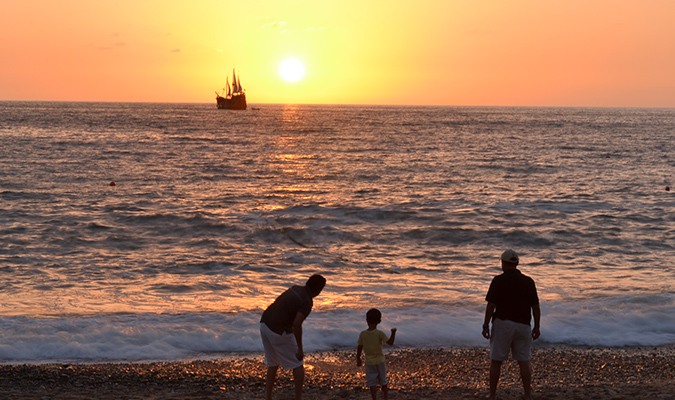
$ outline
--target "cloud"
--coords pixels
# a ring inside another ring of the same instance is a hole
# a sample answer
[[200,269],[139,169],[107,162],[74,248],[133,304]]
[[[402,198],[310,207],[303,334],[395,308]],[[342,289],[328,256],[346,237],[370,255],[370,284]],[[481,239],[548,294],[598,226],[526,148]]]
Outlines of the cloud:
[[174,49],[170,51],[173,53],[177,53],[181,51],[181,49]]
[[288,25],[287,24],[287,22],[283,21],[274,21],[263,24],[262,29],[284,30],[284,26]]

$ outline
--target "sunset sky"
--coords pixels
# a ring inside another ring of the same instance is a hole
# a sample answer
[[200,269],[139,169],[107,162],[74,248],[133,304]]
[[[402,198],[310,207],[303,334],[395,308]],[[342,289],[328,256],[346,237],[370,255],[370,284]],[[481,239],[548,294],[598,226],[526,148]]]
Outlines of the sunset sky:
[[[194,0],[130,0],[106,1],[78,0],[23,0],[3,2],[0,8],[0,100],[176,102],[214,102],[215,93],[236,67],[250,103],[395,104],[434,105],[654,107],[675,107],[675,0],[418,0],[282,0]],[[305,75],[295,83],[282,79],[278,67],[286,59],[296,59],[304,65]]]

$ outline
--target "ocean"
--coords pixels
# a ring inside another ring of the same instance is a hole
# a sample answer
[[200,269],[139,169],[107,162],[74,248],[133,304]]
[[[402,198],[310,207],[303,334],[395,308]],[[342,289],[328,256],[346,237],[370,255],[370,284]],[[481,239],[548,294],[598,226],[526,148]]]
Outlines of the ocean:
[[306,352],[353,348],[369,307],[383,311],[382,330],[396,327],[398,348],[433,348],[489,346],[481,334],[486,292],[492,278],[500,272],[499,255],[509,247],[521,254],[521,270],[535,280],[542,305],[541,345],[652,346],[675,344],[675,109],[650,109],[352,106],[255,104],[246,111],[217,110],[215,104],[0,102],[0,363],[84,362],[207,359],[262,352],[258,323],[262,310],[290,285],[301,284],[313,273],[323,274],[328,282],[304,325]]

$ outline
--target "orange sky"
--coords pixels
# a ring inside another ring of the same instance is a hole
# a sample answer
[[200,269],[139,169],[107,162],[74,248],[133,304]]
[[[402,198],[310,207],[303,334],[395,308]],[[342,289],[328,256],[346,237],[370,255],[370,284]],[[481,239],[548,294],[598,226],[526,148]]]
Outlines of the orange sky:
[[[248,0],[244,1],[204,0],[134,0],[102,1],[80,0],[23,0],[3,2],[0,8],[0,100],[129,101],[156,102],[214,102],[214,91],[223,87],[234,66],[238,71],[250,103],[303,103],[538,106],[675,107],[675,0],[631,0],[420,0],[416,2],[396,0]],[[292,84],[282,80],[278,71],[279,63],[292,56],[304,63],[305,78]]]

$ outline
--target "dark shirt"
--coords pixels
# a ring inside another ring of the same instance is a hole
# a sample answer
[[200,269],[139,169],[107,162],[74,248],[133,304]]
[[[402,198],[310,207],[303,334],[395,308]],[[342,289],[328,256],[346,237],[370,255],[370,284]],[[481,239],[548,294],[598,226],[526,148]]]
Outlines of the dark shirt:
[[498,318],[502,320],[509,320],[529,325],[531,320],[531,310],[532,306],[538,305],[539,301],[534,281],[529,277],[521,273],[518,269],[513,270],[509,270],[493,278],[490,287],[486,296],[486,301],[496,304],[496,309],[493,318]]
[[298,311],[306,317],[310,314],[313,305],[313,301],[308,289],[306,286],[294,286],[281,294],[263,313],[261,318],[261,322],[265,323],[272,331],[278,334],[287,333],[292,333],[293,323]]

